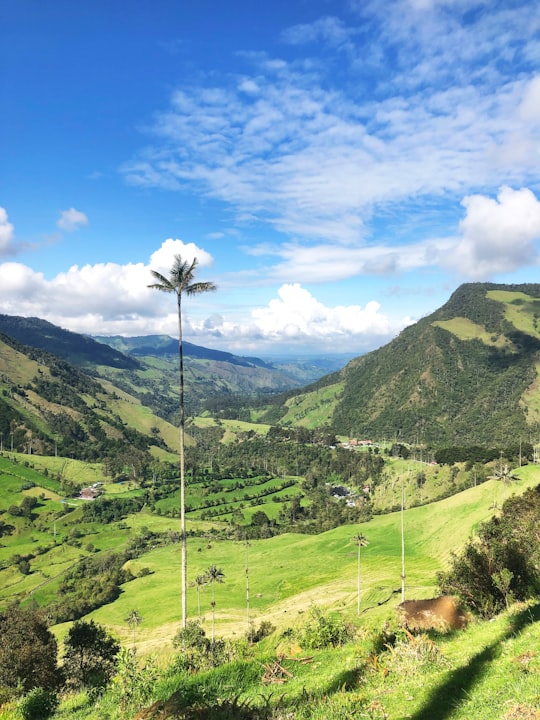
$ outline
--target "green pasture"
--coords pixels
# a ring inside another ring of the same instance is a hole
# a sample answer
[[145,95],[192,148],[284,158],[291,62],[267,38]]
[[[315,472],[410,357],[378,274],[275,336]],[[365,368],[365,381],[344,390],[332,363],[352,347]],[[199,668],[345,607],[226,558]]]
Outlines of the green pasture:
[[[196,517],[204,510],[217,510],[229,513],[243,503],[247,507],[251,502],[257,503],[258,508],[272,504],[273,498],[278,498],[284,495],[296,496],[302,492],[297,484],[282,489],[281,487],[286,480],[298,478],[280,477],[275,477],[256,484],[234,489],[227,487],[237,483],[245,482],[245,480],[235,478],[227,480],[222,480],[218,483],[222,490],[209,492],[202,483],[186,484],[186,505],[192,509],[187,513],[187,517]],[[156,507],[163,512],[179,509],[179,490],[166,497],[156,502]]]
[[224,419],[219,421],[209,416],[203,415],[192,418],[192,424],[199,428],[207,428],[219,426],[223,428],[230,439],[234,439],[237,434],[251,431],[259,435],[266,435],[271,425],[266,424],[236,420],[230,420]]
[[526,333],[540,338],[540,333],[536,324],[536,320],[540,311],[540,301],[539,299],[525,293],[501,290],[491,290],[487,292],[487,297],[505,304],[505,318],[513,324],[518,329]]
[[15,486],[20,487],[29,482],[48,490],[55,492],[60,491],[60,483],[54,478],[50,476],[46,477],[40,471],[43,467],[40,462],[40,456],[30,456],[18,453],[4,452],[0,457],[0,499],[3,487],[12,487],[11,477]]
[[[401,513],[375,516],[369,523],[341,527],[320,535],[285,534],[268,539],[249,541],[250,620],[268,620],[281,627],[296,623],[312,603],[343,611],[353,619],[356,610],[357,554],[351,538],[360,530],[370,542],[362,552],[362,617],[381,616],[399,599],[401,582]],[[40,505],[33,524],[21,517],[4,516],[16,528],[12,535],[3,536],[0,547],[0,563],[9,561],[13,555],[33,555],[30,574],[24,575],[14,566],[0,570],[0,605],[5,605],[10,598],[35,599],[40,605],[52,601],[61,574],[92,551],[121,550],[129,539],[147,528],[156,532],[179,531],[179,519],[156,515],[146,509],[117,523],[83,523],[81,503],[67,507],[51,489],[41,490],[37,480],[58,485],[57,481],[39,476],[35,469],[0,458],[0,496],[1,509],[21,500],[21,484],[31,481],[37,484],[26,492],[38,495]],[[478,524],[490,517],[512,492],[520,492],[540,481],[540,466],[528,465],[515,471],[521,479],[508,485],[495,479],[441,501],[405,511],[406,597],[426,597],[435,593],[435,573],[447,564],[451,551],[461,547]],[[144,566],[151,573],[126,584],[119,599],[92,614],[120,635],[128,632],[123,619],[135,608],[145,618],[140,633],[149,647],[169,640],[175,632],[180,614],[179,593],[180,562],[179,545],[168,545],[149,552],[130,563],[136,575]],[[216,618],[218,635],[243,634],[247,621],[246,598],[246,546],[243,542],[215,540],[211,528],[223,526],[215,522],[202,522],[194,511],[188,515],[188,529],[205,533],[204,537],[188,537],[190,581],[214,564],[224,569],[226,583],[216,586]],[[279,490],[284,478],[274,478],[263,483],[226,492],[237,480],[222,481],[222,492],[208,498],[226,498],[227,506],[213,505],[213,509],[228,513],[218,519],[227,520],[233,509],[243,502],[242,514],[248,524],[256,511],[262,510],[273,520],[283,506],[272,498],[299,492],[297,485]],[[397,461],[391,465],[396,474],[395,486],[400,493],[400,479],[406,471],[409,485],[413,483],[412,462]],[[62,469],[79,478],[92,467],[88,464],[71,461]],[[201,592],[201,610],[208,628],[211,595],[208,588]],[[200,485],[188,486],[187,500],[205,501]],[[190,616],[197,614],[197,592],[192,586],[188,594]],[[242,495],[269,491],[252,506]],[[107,488],[130,493],[139,492],[128,484]],[[32,462],[47,462],[59,459],[35,457]],[[173,495],[168,501],[178,503]]]
[[[402,489],[402,481],[405,489],[405,506],[408,507],[428,503],[440,498],[442,492],[447,491],[450,486],[451,467],[444,465],[433,465],[428,462],[412,459],[405,460],[399,459],[392,459],[386,466],[384,473],[383,481],[373,489],[372,496],[374,506],[377,510],[386,511],[401,505]],[[466,474],[462,464],[455,467],[459,467],[459,471],[454,480],[455,486],[459,486],[466,478],[472,487],[475,480]],[[421,472],[425,477],[423,485],[419,486],[417,478]]]
[[[369,545],[362,550],[362,617],[382,617],[400,600],[401,576],[401,513],[391,513],[357,526],[344,526],[316,536],[286,534],[263,540],[251,540],[248,547],[250,602],[250,618],[258,622],[266,618],[279,627],[295,624],[312,603],[341,611],[353,619],[356,613],[357,551],[351,539],[359,530],[368,538]],[[540,468],[529,466],[520,481],[509,486],[493,480],[437,503],[407,510],[404,514],[406,561],[406,598],[429,597],[436,593],[435,573],[446,566],[451,551],[461,548],[479,522],[486,521],[508,496],[538,483],[540,479]],[[134,569],[148,567],[152,573],[127,584],[121,597],[112,604],[95,611],[92,616],[121,635],[127,633],[124,620],[133,608],[144,617],[140,638],[151,646],[153,637],[164,643],[172,638],[180,616],[180,546],[169,546],[157,549],[130,563]],[[211,565],[218,565],[225,574],[225,583],[216,585],[216,626],[218,635],[243,634],[247,623],[246,600],[246,544],[238,541],[218,541],[210,538],[188,539],[189,557],[188,576],[191,581]],[[210,622],[210,591],[207,587],[201,594],[201,609],[207,630]],[[194,587],[189,587],[188,606],[191,617],[197,616],[197,595]]]
[[102,380],[102,385],[111,393],[107,397],[107,405],[110,411],[119,416],[121,420],[145,435],[149,435],[153,427],[157,428],[161,437],[172,450],[179,450],[179,438],[178,429],[173,425],[153,414],[149,408],[141,404],[140,400],[135,400],[132,396],[120,390],[107,381]]
[[[4,452],[4,459],[0,455],[0,473],[3,468],[34,481],[38,485],[55,491],[59,490],[60,485],[56,478],[58,476],[67,480],[80,487],[88,486],[96,482],[104,482],[106,479],[103,474],[101,463],[94,463],[61,457]],[[14,460],[18,463],[14,465],[9,460]],[[42,474],[47,469],[48,477]],[[24,467],[26,462],[32,467]]]
[[457,317],[449,320],[434,321],[433,325],[446,330],[462,340],[472,340],[477,339],[487,345],[499,348],[510,347],[511,345],[508,339],[503,335],[495,336],[486,330],[483,326],[476,323],[467,318],[461,317]]
[[334,410],[343,388],[343,383],[337,383],[316,390],[298,395],[285,402],[288,409],[286,415],[280,419],[280,425],[290,425],[294,427],[301,426],[311,429],[322,427],[331,424]]

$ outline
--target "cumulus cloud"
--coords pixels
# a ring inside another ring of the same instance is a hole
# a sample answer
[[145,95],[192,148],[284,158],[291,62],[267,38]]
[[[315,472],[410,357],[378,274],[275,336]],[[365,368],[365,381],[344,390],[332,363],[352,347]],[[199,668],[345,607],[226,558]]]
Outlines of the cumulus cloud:
[[14,227],[8,220],[8,215],[6,210],[2,207],[0,207],[0,255],[9,255],[13,250]]
[[465,197],[462,203],[466,210],[466,215],[459,225],[461,236],[455,251],[447,260],[447,264],[469,277],[476,279],[486,279],[497,273],[509,272],[524,266],[537,264],[539,255],[534,243],[540,239],[540,203],[533,193],[527,188],[516,190],[503,185],[495,199],[481,195],[473,195]]
[[[150,257],[148,263],[100,263],[93,265],[73,266],[49,280],[22,263],[8,262],[0,264],[0,311],[10,314],[42,317],[62,327],[92,335],[113,334],[139,335],[164,333],[175,336],[177,332],[176,304],[166,295],[147,288],[152,281],[150,270],[157,269],[166,273],[175,254],[180,253],[187,261],[197,256],[202,270],[212,262],[210,254],[192,243],[168,239]],[[410,321],[406,317],[394,321],[382,312],[380,304],[373,300],[364,306],[356,305],[327,307],[299,283],[284,283],[266,306],[258,306],[233,319],[222,312],[221,301],[201,295],[191,299],[185,310],[184,323],[186,334],[193,343],[240,352],[269,353],[283,348],[317,352],[359,352],[383,344]]]
[[57,226],[62,230],[66,232],[71,232],[79,229],[89,224],[86,214],[74,208],[70,208],[67,210],[61,211],[59,220],[57,222]]
[[[150,270],[157,269],[167,274],[175,254],[181,254],[187,261],[197,257],[203,267],[211,262],[212,258],[206,251],[192,243],[184,243],[180,240],[167,239],[150,257],[148,263],[98,263],[93,265],[73,266],[49,280],[24,264],[12,262],[0,264],[0,310],[8,314],[42,317],[63,327],[91,334],[147,334],[164,332],[174,334],[177,326],[176,307],[167,297],[148,288],[153,281]],[[196,302],[191,302],[190,307],[197,307]]]
[[362,352],[384,344],[411,321],[409,317],[391,318],[381,311],[381,305],[375,300],[369,301],[364,307],[357,305],[327,307],[298,283],[283,284],[277,292],[277,297],[270,300],[266,306],[253,309],[243,323],[234,323],[216,313],[195,329],[199,332],[206,331],[210,345],[225,338],[229,349],[235,348],[243,352],[250,351],[261,354],[275,352],[279,350],[319,352]]
[[299,284],[284,284],[278,291],[278,298],[271,300],[267,307],[252,310],[252,318],[260,331],[265,337],[289,338],[305,342],[306,338],[312,342],[317,339],[336,338],[343,336],[370,334],[388,336],[391,331],[389,319],[380,313],[380,304],[373,300],[364,307],[358,306],[337,306],[330,309],[321,303],[308,291]]
[[169,238],[163,242],[160,248],[151,255],[149,264],[151,269],[166,274],[172,265],[174,260],[175,255],[180,255],[184,261],[190,262],[197,257],[198,265],[202,267],[212,264],[213,260],[212,256],[206,251],[193,243],[185,243],[178,239]]

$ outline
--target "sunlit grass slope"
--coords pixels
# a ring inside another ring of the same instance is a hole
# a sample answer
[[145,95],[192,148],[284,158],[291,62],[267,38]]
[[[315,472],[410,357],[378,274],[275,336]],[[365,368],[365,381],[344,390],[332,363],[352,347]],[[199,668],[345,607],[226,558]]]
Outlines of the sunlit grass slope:
[[[341,611],[352,618],[356,612],[357,553],[351,538],[359,530],[369,539],[369,546],[362,551],[362,610],[366,617],[384,616],[400,600],[401,550],[400,513],[376,517],[362,525],[341,527],[317,536],[287,534],[264,540],[250,541],[249,547],[238,541],[216,541],[210,538],[189,538],[189,577],[191,581],[214,563],[225,572],[225,583],[215,586],[217,635],[243,634],[247,627],[246,590],[246,559],[249,567],[250,619],[256,622],[267,619],[280,628],[294,624],[313,603]],[[437,503],[407,510],[405,514],[406,598],[430,597],[437,592],[435,574],[446,565],[451,551],[462,547],[477,525],[492,516],[510,494],[519,492],[540,482],[540,468],[530,466],[522,470],[522,479],[508,486],[493,480]],[[156,549],[131,563],[134,571],[147,567],[152,573],[125,585],[121,598],[94,612],[92,616],[129,642],[129,634],[125,619],[133,608],[145,618],[140,630],[141,641],[149,651],[169,640],[177,629],[180,615],[180,562],[179,545]],[[201,592],[201,613],[209,630],[211,593],[208,588]],[[197,596],[195,588],[191,587],[188,594],[188,606],[191,617],[197,617]]]

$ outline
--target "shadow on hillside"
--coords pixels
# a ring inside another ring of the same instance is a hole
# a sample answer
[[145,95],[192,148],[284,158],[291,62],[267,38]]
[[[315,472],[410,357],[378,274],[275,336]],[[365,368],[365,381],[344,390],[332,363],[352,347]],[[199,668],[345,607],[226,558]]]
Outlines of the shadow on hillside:
[[466,700],[475,686],[489,669],[489,664],[498,654],[500,646],[504,641],[521,633],[525,627],[540,620],[540,603],[537,604],[520,612],[511,618],[509,629],[500,638],[473,657],[468,664],[452,672],[446,682],[433,690],[424,707],[411,717],[411,720],[444,720],[452,715],[461,702]]

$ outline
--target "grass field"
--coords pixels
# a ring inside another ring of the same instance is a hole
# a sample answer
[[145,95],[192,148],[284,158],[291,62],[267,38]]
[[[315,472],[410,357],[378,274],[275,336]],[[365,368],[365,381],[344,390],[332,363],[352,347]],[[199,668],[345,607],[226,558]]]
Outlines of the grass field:
[[[342,527],[316,536],[287,534],[263,540],[251,540],[248,548],[250,599],[250,620],[270,620],[274,625],[283,627],[297,622],[313,603],[342,611],[347,616],[354,617],[356,610],[356,549],[350,538],[359,530],[368,538],[370,544],[362,552],[362,608],[364,617],[384,617],[399,600],[401,563],[400,514],[395,513],[376,517],[362,525]],[[494,502],[499,506],[512,492],[519,492],[540,482],[540,468],[528,466],[519,482],[509,486],[493,480],[442,501],[405,511],[406,582],[406,598],[430,597],[436,592],[434,573],[446,566],[451,551],[462,546],[479,523],[492,516]],[[134,570],[148,566],[153,573],[127,584],[121,597],[113,603],[94,612],[93,617],[126,639],[129,631],[123,619],[135,608],[145,619],[139,632],[143,646],[150,651],[174,635],[180,615],[180,555],[178,546],[168,546],[154,551],[132,562]],[[189,564],[188,577],[192,580],[214,563],[225,572],[225,583],[216,586],[216,622],[219,634],[229,636],[239,635],[246,631],[246,546],[243,542],[214,540],[209,538],[189,538]],[[201,596],[202,613],[209,628],[210,593],[206,589]],[[191,616],[197,615],[197,594],[193,586],[188,592],[188,605]]]
[[[319,535],[286,534],[248,542],[216,539],[213,529],[221,525],[190,518],[187,528],[200,534],[188,539],[190,581],[214,564],[224,571],[224,583],[215,585],[216,636],[241,640],[251,626],[267,620],[278,630],[243,662],[191,677],[162,678],[158,691],[164,699],[189,681],[205,699],[239,694],[254,706],[269,699],[278,707],[281,698],[292,708],[294,720],[341,720],[345,718],[488,720],[538,720],[534,712],[540,701],[536,679],[540,670],[540,606],[517,606],[490,623],[473,622],[464,632],[446,637],[402,640],[373,657],[373,641],[385,621],[395,623],[394,607],[401,601],[401,513],[389,513],[358,525],[340,527]],[[13,517],[16,532],[1,539],[0,562],[15,554],[33,553],[32,570],[25,576],[13,565],[0,571],[0,605],[20,596],[44,604],[54,601],[62,573],[89,554],[88,543],[96,550],[119,549],[147,528],[163,533],[179,530],[179,519],[156,515],[145,509],[121,522],[81,524],[82,507],[72,506],[63,516],[58,480],[42,476],[21,457],[16,465],[0,456],[0,507],[29,494],[40,499],[32,527],[25,518]],[[508,496],[540,483],[540,466],[528,465],[515,471],[520,479],[508,485],[494,479],[435,503],[407,509],[404,514],[406,571],[405,592],[407,600],[437,595],[436,572],[447,565],[451,551],[460,549],[479,524],[495,514]],[[155,654],[162,668],[174,657],[172,639],[180,625],[180,545],[157,547],[128,563],[137,579],[123,585],[119,599],[87,615],[106,627],[126,646],[132,645],[134,636],[125,619],[133,609],[143,618],[134,637],[140,659]],[[343,647],[312,652],[309,664],[287,663],[292,676],[278,691],[261,686],[261,663],[276,655],[306,656],[293,631],[304,624],[313,606],[337,613],[356,628],[356,641]],[[114,695],[87,702],[84,693],[63,700],[55,720],[120,720]],[[199,599],[194,585],[188,591],[188,615],[196,620],[200,599],[201,621],[209,636],[211,628],[211,588],[203,587]],[[357,615],[357,549],[352,539],[360,530],[370,542],[362,551],[361,578],[361,615]],[[92,478],[93,469],[71,464],[62,468],[78,477]],[[9,706],[1,720],[21,720],[16,710]],[[70,625],[66,623],[52,628],[61,642]],[[84,532],[80,544],[65,542],[76,529]],[[402,477],[412,464],[396,462],[396,478]],[[223,483],[222,495],[227,496],[234,482]],[[267,512],[280,504],[271,502],[261,507]],[[260,490],[267,482],[244,490]],[[259,508],[245,507],[246,514]],[[249,607],[246,578],[249,582]]]

